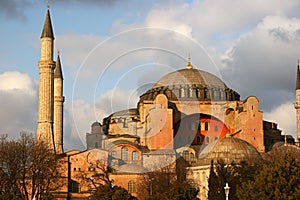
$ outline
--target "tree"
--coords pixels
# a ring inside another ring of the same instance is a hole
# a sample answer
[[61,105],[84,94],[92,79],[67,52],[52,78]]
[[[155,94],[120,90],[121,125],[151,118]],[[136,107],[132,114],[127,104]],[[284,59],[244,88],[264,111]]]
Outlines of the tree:
[[210,175],[208,181],[209,190],[208,195],[208,199],[215,200],[221,200],[225,199],[225,194],[224,187],[227,182],[230,187],[229,199],[234,200],[238,200],[236,193],[237,187],[238,186],[247,181],[254,180],[255,175],[260,171],[261,167],[260,163],[251,163],[244,162],[227,164],[222,160],[218,160],[216,164],[212,161],[210,168]]
[[170,191],[169,190],[167,199],[170,200],[198,200],[197,195],[199,191],[200,190],[198,190],[190,185],[188,182],[177,182],[173,184]]
[[57,178],[60,176],[59,170],[60,166],[60,158],[45,144],[41,142],[36,144],[34,138],[31,134],[21,133],[19,140],[13,140],[15,139],[8,140],[7,136],[2,135],[0,138],[0,170],[1,168],[0,182],[1,190],[0,197],[7,199],[21,199],[30,200],[34,197],[41,199],[49,199],[53,190],[57,189],[60,185]]
[[100,185],[96,190],[92,196],[90,196],[90,199],[93,200],[137,200],[137,198],[128,193],[129,192],[125,189],[121,187],[117,186],[110,187],[109,185]]
[[210,172],[208,180],[208,185],[209,189],[208,194],[208,199],[211,200],[225,199],[225,195],[223,191],[223,185],[224,181],[221,181],[220,183],[220,179],[217,175],[214,168],[214,162],[212,159],[210,167]]
[[237,197],[242,200],[245,199],[263,199],[268,200],[275,199],[279,200],[294,199],[300,199],[300,164],[296,160],[291,153],[286,153],[285,155],[277,160],[270,163],[264,165],[263,169],[257,175],[254,179],[243,183],[237,190]]

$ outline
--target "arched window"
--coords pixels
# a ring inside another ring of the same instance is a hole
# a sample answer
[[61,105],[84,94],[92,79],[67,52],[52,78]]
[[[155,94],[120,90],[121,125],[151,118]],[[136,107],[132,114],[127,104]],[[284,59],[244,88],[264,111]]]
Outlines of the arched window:
[[215,141],[219,139],[218,136],[215,136],[214,139]]
[[128,192],[131,193],[136,193],[136,183],[132,180],[131,179],[128,183]]
[[185,93],[184,88],[180,88],[179,98],[180,97],[181,98],[185,97]]
[[219,128],[216,124],[214,127],[214,131],[217,132],[218,132]]
[[184,159],[187,160],[189,160],[189,152],[186,150],[182,152],[184,153],[182,154]]
[[128,159],[128,149],[125,147],[124,146],[121,150],[121,159],[125,161],[129,160]]
[[211,94],[210,92],[211,98],[211,100],[214,100],[214,95],[215,97],[214,92],[214,91],[215,90],[211,89]]
[[207,88],[204,88],[203,99],[207,99]]
[[193,89],[191,88],[189,88],[188,91],[188,96],[189,98],[193,96],[193,95],[192,92],[193,94]]
[[133,151],[132,154],[132,161],[137,161],[138,159],[138,153],[135,151]]
[[95,142],[95,148],[98,148],[98,142]]
[[206,122],[205,122],[204,126],[205,124],[205,129],[206,131],[209,130],[209,124],[210,123]]
[[210,137],[208,136],[205,137],[205,142],[208,143],[210,142]]
[[195,157],[193,153],[191,151],[190,156],[190,160],[193,161],[195,160]]
[[116,158],[116,151],[112,151],[111,154],[112,157],[115,158]]
[[196,98],[199,98],[200,96],[200,92],[199,88],[196,88],[196,92],[195,95],[196,93]]
[[201,136],[197,136],[197,144],[200,144],[201,142]]

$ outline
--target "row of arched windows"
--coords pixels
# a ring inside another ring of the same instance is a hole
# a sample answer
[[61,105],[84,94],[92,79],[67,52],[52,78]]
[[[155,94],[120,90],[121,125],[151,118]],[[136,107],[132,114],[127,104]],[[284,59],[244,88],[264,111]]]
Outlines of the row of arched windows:
[[[124,161],[128,161],[129,159],[129,155],[128,148],[126,147],[122,147],[121,150],[121,159]],[[134,151],[132,151],[131,156],[131,161],[137,161],[139,158],[138,152]],[[111,154],[112,157],[115,158],[117,157],[117,153],[116,151],[112,151]]]

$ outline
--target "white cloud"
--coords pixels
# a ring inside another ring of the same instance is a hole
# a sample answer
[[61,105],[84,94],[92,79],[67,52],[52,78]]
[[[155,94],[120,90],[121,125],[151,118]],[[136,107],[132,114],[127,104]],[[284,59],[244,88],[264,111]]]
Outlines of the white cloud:
[[285,102],[273,110],[267,113],[264,113],[264,119],[268,121],[272,121],[277,123],[278,124],[278,128],[282,130],[282,134],[286,133],[287,134],[292,134],[294,138],[297,138],[296,131],[296,110],[294,109],[293,102]]
[[18,137],[20,132],[24,131],[28,132],[35,133],[36,129],[37,121],[37,94],[36,85],[33,79],[30,78],[27,74],[23,74],[19,72],[14,72],[9,71],[4,73],[0,74],[0,111],[0,134],[7,134],[11,137]]
[[300,19],[292,19],[282,16],[267,16],[260,22],[255,29],[241,36],[234,47],[233,47],[223,55],[224,69],[221,71],[225,79],[229,86],[236,90],[241,94],[243,99],[250,95],[254,95],[259,98],[262,109],[267,112],[287,101],[291,101],[294,99],[295,87],[295,81],[296,63],[300,50]]
[[108,91],[97,98],[94,103],[90,103],[85,101],[81,99],[77,99],[72,102],[68,103],[65,107],[65,118],[64,143],[65,150],[69,150],[73,148],[84,149],[86,145],[85,136],[87,132],[90,133],[90,127],[93,122],[97,121],[102,123],[102,119],[107,116],[114,112],[134,107],[136,106],[138,99],[134,90],[122,90],[119,88],[115,88],[115,89]]

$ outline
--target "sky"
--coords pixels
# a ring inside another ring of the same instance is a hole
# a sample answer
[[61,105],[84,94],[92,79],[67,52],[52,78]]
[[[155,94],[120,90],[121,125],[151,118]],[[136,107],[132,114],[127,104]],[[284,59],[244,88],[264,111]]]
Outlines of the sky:
[[[296,135],[296,114],[294,109],[296,72],[297,61],[300,57],[300,0],[294,0],[239,0],[166,0],[143,1],[135,0],[51,0],[50,10],[55,39],[55,60],[59,49],[63,71],[65,104],[64,109],[64,150],[85,149],[85,136],[94,121],[102,122],[103,118],[119,110],[135,107],[141,95],[165,74],[186,67],[188,53],[195,68],[210,72],[223,80],[227,86],[238,92],[243,100],[250,96],[255,96],[259,99],[260,107],[265,120],[276,122],[283,133]],[[40,37],[47,8],[47,2],[35,0],[0,0],[0,134],[6,134],[16,139],[21,131],[35,134],[37,124],[37,114],[39,71],[37,66],[40,55]]]

